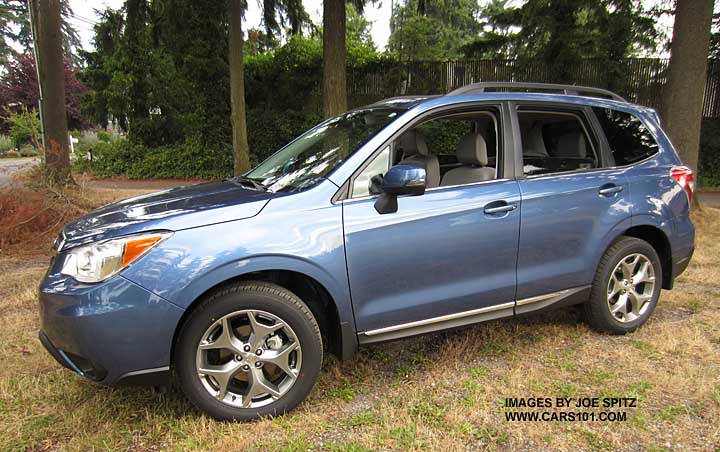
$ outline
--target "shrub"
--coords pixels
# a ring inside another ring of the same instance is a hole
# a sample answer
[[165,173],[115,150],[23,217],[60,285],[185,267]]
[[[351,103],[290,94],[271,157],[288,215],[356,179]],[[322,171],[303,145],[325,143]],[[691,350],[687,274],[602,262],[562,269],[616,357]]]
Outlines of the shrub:
[[4,157],[11,158],[17,158],[21,157],[20,153],[17,151],[13,149],[8,151],[7,150],[4,154]]
[[701,131],[698,177],[698,184],[702,187],[720,187],[720,119],[715,118],[713,119],[707,119],[703,121]]
[[0,155],[1,155],[11,150],[15,149],[12,139],[8,136],[0,135]]
[[248,139],[251,152],[251,164],[255,166],[308,129],[314,126],[322,120],[322,116],[315,112],[297,111],[289,110],[283,111],[260,109],[256,109],[247,112],[248,134]]
[[96,136],[97,140],[104,142],[109,142],[113,141],[114,137],[111,133],[104,131],[97,131]]
[[28,110],[24,107],[21,111],[12,113],[4,118],[10,125],[10,136],[14,142],[15,146],[19,146],[28,143],[38,143],[40,140],[40,125],[39,114],[34,110]]
[[[75,145],[74,162],[75,169],[81,171],[91,171],[98,177],[124,176],[130,178],[201,178],[212,179],[230,176],[233,172],[233,159],[231,143],[227,142],[216,144],[203,143],[199,138],[192,138],[183,143],[150,148],[123,138],[118,138],[109,134],[105,137],[98,132],[96,141],[89,139],[82,139]],[[257,109],[248,112],[247,116],[249,135],[248,139],[251,152],[251,165],[256,165],[306,130],[321,121],[322,117],[315,112],[293,111],[280,111]]]
[[[192,140],[180,145],[171,145],[154,148],[149,148],[124,139],[107,142],[100,141],[91,146],[87,145],[77,146],[81,156],[75,163],[76,170],[92,170],[98,177],[124,176],[135,179],[140,178],[217,178],[232,175],[232,153],[228,145],[211,148],[203,146]],[[92,161],[85,157],[89,152],[92,156]]]
[[34,146],[30,144],[25,144],[20,147],[20,151],[19,152],[22,157],[32,157],[40,155],[38,149]]

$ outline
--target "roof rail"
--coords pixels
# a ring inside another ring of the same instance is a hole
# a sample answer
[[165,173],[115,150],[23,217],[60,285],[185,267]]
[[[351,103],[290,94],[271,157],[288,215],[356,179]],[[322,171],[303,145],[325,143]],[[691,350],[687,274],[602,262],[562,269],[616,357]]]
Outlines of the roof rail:
[[451,91],[446,95],[456,95],[476,93],[482,93],[489,89],[518,89],[544,91],[559,91],[565,94],[572,95],[581,95],[581,93],[588,93],[608,97],[616,101],[627,102],[624,98],[608,90],[592,87],[559,84],[541,83],[505,82],[481,82],[463,86]]

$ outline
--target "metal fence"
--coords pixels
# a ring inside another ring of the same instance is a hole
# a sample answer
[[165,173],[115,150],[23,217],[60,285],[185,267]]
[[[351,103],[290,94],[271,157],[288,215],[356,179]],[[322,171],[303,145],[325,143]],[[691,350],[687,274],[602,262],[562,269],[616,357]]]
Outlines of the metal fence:
[[[499,81],[565,83],[606,88],[616,92],[630,101],[658,109],[662,107],[663,88],[667,80],[668,59],[652,58],[632,58],[611,62],[601,60],[587,59],[568,66],[549,65],[541,61],[497,60],[431,62],[382,62],[348,68],[348,89],[353,106],[389,97],[407,94],[439,94],[467,84],[484,81]],[[703,109],[703,117],[708,118],[720,117],[720,59],[708,61],[708,72]]]

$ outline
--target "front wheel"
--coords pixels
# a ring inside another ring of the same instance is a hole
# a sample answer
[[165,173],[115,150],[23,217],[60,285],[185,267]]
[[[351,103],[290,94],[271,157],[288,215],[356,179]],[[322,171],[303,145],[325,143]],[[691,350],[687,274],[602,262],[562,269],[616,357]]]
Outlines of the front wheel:
[[662,270],[660,261],[656,251],[649,243],[635,237],[623,237],[613,244],[604,254],[596,273],[592,288],[590,300],[584,304],[585,318],[591,326],[598,330],[615,334],[624,334],[635,330],[646,322],[657,304],[662,284]]
[[184,392],[199,409],[219,420],[252,420],[260,417],[280,415],[296,407],[308,394],[318,378],[322,361],[322,342],[318,325],[308,307],[294,294],[280,286],[263,282],[233,284],[207,298],[190,314],[181,331],[175,354],[175,366]]

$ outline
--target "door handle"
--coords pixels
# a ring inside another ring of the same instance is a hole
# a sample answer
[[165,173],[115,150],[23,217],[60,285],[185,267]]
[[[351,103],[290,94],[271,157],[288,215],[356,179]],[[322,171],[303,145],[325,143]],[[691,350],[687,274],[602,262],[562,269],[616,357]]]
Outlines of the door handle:
[[623,186],[612,184],[606,184],[601,187],[598,191],[600,195],[609,197],[613,195],[622,191],[623,190]]
[[494,202],[487,205],[484,209],[485,214],[494,215],[509,212],[515,210],[518,206],[514,204],[509,204],[503,200],[498,202]]

